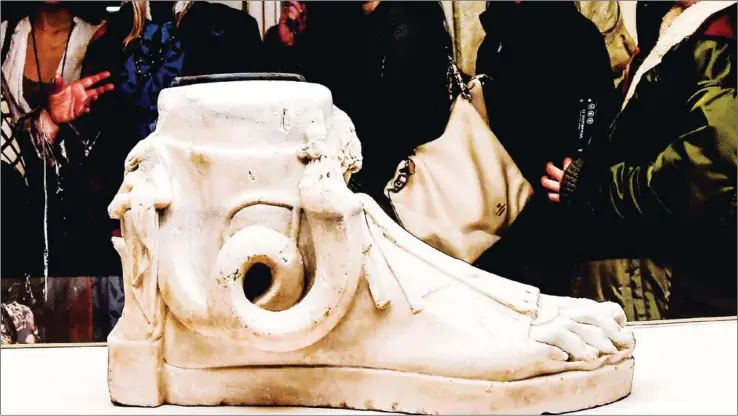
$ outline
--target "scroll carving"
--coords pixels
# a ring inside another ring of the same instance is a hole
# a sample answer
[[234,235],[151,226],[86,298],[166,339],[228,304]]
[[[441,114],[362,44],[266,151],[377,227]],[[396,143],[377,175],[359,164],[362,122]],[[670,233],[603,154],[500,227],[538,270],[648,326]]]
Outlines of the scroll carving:
[[[157,131],[137,145],[126,162],[124,183],[109,208],[111,217],[121,219],[122,237],[113,239],[124,266],[127,299],[123,315],[109,339],[110,390],[113,401],[130,405],[263,405],[333,407],[422,413],[535,413],[568,411],[605,404],[629,394],[632,381],[634,339],[621,308],[615,304],[542,295],[537,288],[487,273],[433,249],[393,222],[370,196],[350,192],[346,182],[362,167],[361,146],[349,116],[332,105],[330,92],[320,85],[282,81],[240,81],[176,87],[162,92]],[[244,287],[257,263],[270,270],[270,285],[254,298],[247,297]]]

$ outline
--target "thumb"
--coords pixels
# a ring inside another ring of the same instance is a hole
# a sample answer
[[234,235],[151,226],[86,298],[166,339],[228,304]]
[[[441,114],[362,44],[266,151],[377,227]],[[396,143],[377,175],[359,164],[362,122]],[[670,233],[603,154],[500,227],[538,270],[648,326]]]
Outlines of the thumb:
[[63,83],[63,79],[61,75],[60,74],[56,74],[53,84],[52,93],[56,94],[60,92],[64,87]]

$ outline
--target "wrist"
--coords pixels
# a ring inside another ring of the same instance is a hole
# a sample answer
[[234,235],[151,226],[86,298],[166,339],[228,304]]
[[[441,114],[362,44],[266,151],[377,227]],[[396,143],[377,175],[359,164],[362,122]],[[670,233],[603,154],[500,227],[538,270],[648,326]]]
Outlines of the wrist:
[[46,138],[53,142],[57,135],[59,131],[59,123],[56,123],[50,113],[47,109],[42,108],[39,112],[36,118],[35,123],[35,127],[38,132]]
[[278,36],[279,34],[280,43],[285,46],[288,47],[294,46],[295,42],[295,33],[291,29],[286,23],[279,24],[279,29]]
[[51,118],[49,114],[45,109],[41,108],[30,120],[31,123],[30,136],[38,157],[48,163],[53,164],[55,158],[53,148],[57,136],[59,131],[59,127]]
[[586,188],[586,183],[587,173],[584,160],[580,158],[581,159],[574,160],[566,169],[562,178],[560,188],[560,197],[562,202],[568,204],[573,204],[578,202],[582,199],[583,189],[581,188]]
[[574,210],[578,215],[581,214],[592,216],[600,216],[600,205],[602,202],[602,182],[603,176],[597,159],[584,159],[580,158],[572,162],[564,172],[561,183],[560,199],[563,204],[568,206]]

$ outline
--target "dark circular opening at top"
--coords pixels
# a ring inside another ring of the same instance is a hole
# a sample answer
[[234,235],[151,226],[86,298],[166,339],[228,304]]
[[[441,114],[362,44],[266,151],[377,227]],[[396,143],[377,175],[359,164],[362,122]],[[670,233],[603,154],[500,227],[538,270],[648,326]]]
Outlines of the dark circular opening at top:
[[285,73],[260,72],[262,73],[240,73],[218,74],[213,74],[177,77],[171,82],[170,87],[177,87],[191,85],[220,82],[247,81],[257,81],[261,80],[276,81],[283,81],[306,82],[305,78],[300,74]]
[[244,277],[243,286],[244,293],[249,301],[253,302],[260,296],[267,292],[272,283],[271,269],[267,265],[260,263],[256,263],[248,270]]

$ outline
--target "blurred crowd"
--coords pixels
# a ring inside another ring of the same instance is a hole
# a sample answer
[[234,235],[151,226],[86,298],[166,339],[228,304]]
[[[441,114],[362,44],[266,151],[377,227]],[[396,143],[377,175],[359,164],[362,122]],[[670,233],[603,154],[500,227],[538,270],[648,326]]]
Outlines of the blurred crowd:
[[[607,34],[586,17],[577,2],[490,2],[479,18],[485,35],[476,56],[476,74],[462,74],[465,80],[481,74],[489,126],[536,191],[532,199],[504,236],[475,262],[484,270],[540,287],[546,293],[614,301],[623,306],[630,320],[736,315],[736,153],[736,7],[718,2],[637,2],[637,45],[622,41],[618,50],[626,59],[608,52]],[[121,263],[109,240],[120,233],[119,224],[108,217],[107,206],[122,182],[124,159],[133,146],[156,128],[158,95],[179,76],[256,72],[295,73],[331,89],[335,105],[351,116],[362,144],[363,166],[348,185],[386,205],[385,187],[399,164],[418,147],[444,134],[456,93],[449,80],[449,61],[454,59],[454,47],[441,2],[281,2],[280,21],[261,36],[256,20],[247,13],[222,4],[203,1],[63,2],[40,1],[4,3],[1,28],[2,60],[2,277],[14,287],[28,287],[25,279],[106,276],[106,283],[89,288],[95,304],[106,305],[100,325],[110,328],[122,308]],[[2,307],[3,343],[40,341],[25,298],[70,299],[67,287],[54,294],[47,283],[40,294],[4,297]],[[703,8],[697,30],[668,45],[680,29],[671,25],[694,8]],[[576,134],[582,100],[598,103],[586,144]]]

